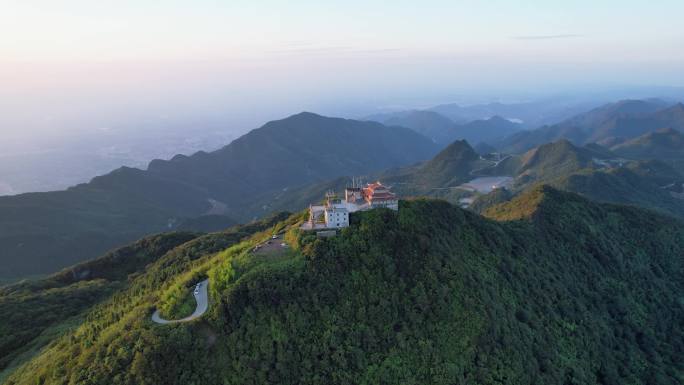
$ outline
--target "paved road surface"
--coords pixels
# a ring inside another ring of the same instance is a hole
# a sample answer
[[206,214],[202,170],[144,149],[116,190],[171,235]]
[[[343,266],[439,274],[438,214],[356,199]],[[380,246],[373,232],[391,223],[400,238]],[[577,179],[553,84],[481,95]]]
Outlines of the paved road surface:
[[278,234],[276,239],[270,238],[264,242],[258,245],[253,250],[254,255],[261,255],[265,254],[278,253],[288,248],[288,246],[283,246],[284,240],[282,234]]
[[[187,322],[195,319],[200,317],[207,311],[208,307],[208,279],[201,282],[201,287],[199,293],[195,297],[197,304],[196,308],[192,315],[182,319],[176,320],[165,320],[160,317],[159,310],[155,310],[152,316],[152,321],[161,324],[170,324],[174,323]],[[193,291],[194,294],[194,288]]]

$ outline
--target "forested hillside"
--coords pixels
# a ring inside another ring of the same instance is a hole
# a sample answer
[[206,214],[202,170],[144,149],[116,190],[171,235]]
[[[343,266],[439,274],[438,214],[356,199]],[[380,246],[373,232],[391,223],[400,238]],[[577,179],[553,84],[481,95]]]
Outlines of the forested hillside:
[[[559,141],[542,145],[519,156],[510,156],[498,162],[482,159],[466,141],[456,141],[443,150],[431,160],[412,166],[400,168],[366,176],[366,180],[380,180],[389,185],[402,197],[425,196],[444,199],[457,204],[462,197],[473,197],[474,201],[470,208],[477,212],[481,212],[492,205],[511,198],[541,183],[548,183],[559,189],[577,193],[596,201],[635,205],[684,219],[684,200],[681,195],[684,175],[666,163],[655,160],[644,160],[634,161],[620,158],[609,150],[598,145],[577,146],[566,140]],[[264,210],[299,210],[321,199],[327,191],[341,191],[351,183],[351,176],[273,194]],[[513,176],[512,184],[504,191],[496,190],[488,194],[472,193],[458,186],[479,176]]]
[[[430,160],[410,166],[390,169],[385,171],[361,176],[363,180],[368,182],[378,180],[392,187],[393,191],[401,197],[415,197],[420,196],[437,197],[446,199],[458,194],[453,188],[474,178],[473,172],[487,167],[491,162],[483,161],[466,140],[456,140],[437,154]],[[341,191],[352,183],[352,176],[347,176],[272,194],[268,199],[262,199],[267,203],[262,206],[265,212],[286,210],[293,211],[301,210],[310,204],[321,200],[327,191]]]
[[128,275],[141,271],[147,265],[160,257],[173,248],[198,236],[190,233],[169,233],[150,237],[111,252],[100,258],[80,264],[38,281],[28,281],[0,288],[0,312],[3,316],[0,325],[0,381],[4,376],[8,366],[16,365],[24,359],[37,352],[40,348],[65,330],[83,321],[83,312],[114,293],[125,288]]
[[[213,225],[248,221],[270,214],[261,208],[273,193],[344,175],[358,175],[410,164],[431,158],[438,148],[426,138],[407,128],[384,126],[378,123],[325,117],[310,113],[301,113],[282,120],[270,122],[212,153],[200,152],[190,156],[179,155],[168,161],[157,160],[150,163],[148,170],[122,168],[84,184],[62,191],[0,197],[0,279],[10,279],[32,274],[45,274],[98,255],[148,234],[180,228],[204,229]],[[213,218],[191,219],[210,214]]]
[[671,128],[662,128],[625,142],[616,145],[611,148],[613,152],[623,157],[631,159],[655,159],[667,162],[676,167],[681,168],[684,164],[684,136],[681,132]]
[[73,266],[42,280],[23,282],[0,288],[0,311],[4,316],[0,324],[0,382],[19,365],[38,353],[41,348],[69,330],[76,328],[89,318],[87,316],[97,304],[127,293],[131,296],[146,295],[138,289],[132,288],[130,284],[139,282],[141,275],[147,278],[156,277],[150,290],[165,286],[165,277],[183,273],[195,258],[222,250],[257,232],[271,227],[289,216],[283,213],[252,224],[235,226],[221,232],[205,235],[183,232],[168,233],[151,236],[111,252],[99,258]]
[[[324,240],[296,231],[297,215],[271,229],[224,250],[184,246],[169,253],[132,279],[131,286],[89,312],[84,323],[58,340],[9,378],[7,384],[356,384],[680,384],[684,379],[682,360],[684,309],[680,296],[684,288],[684,225],[679,221],[635,208],[600,204],[547,187],[540,187],[488,210],[489,220],[441,201],[402,201],[399,213],[380,209],[353,215],[351,225],[338,236]],[[151,308],[170,298],[165,292],[208,275],[213,302],[208,314],[197,322],[163,327],[150,322]],[[293,250],[275,254],[253,253],[253,245],[284,229]]]
[[684,176],[667,163],[656,160],[644,160],[634,161],[622,158],[598,144],[579,147],[566,140],[559,141],[542,145],[521,156],[513,156],[509,158],[508,165],[503,162],[490,172],[497,174],[509,172],[516,177],[507,192],[494,191],[487,195],[477,197],[471,208],[479,213],[492,205],[508,199],[529,189],[540,183],[547,183],[561,190],[577,193],[596,201],[635,205],[684,219],[684,200],[681,195]]

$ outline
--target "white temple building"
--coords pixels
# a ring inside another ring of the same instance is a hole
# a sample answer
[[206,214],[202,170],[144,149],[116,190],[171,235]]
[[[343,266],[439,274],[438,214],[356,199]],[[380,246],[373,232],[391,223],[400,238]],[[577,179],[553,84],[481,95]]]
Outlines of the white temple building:
[[337,197],[334,193],[330,192],[326,194],[326,202],[322,205],[310,205],[309,212],[309,220],[302,225],[302,229],[308,230],[319,229],[335,229],[349,227],[349,214],[353,212],[367,210],[375,208],[383,207],[398,211],[398,200],[395,194],[391,192],[389,188],[378,182],[367,184],[365,188],[357,187],[346,187],[344,200]]

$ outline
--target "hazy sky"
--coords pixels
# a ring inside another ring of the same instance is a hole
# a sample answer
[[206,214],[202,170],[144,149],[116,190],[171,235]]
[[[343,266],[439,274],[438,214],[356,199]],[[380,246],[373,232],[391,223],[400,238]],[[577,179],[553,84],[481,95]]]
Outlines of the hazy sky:
[[394,104],[435,102],[466,95],[487,97],[611,85],[684,85],[684,22],[684,0],[631,1],[627,0],[519,1],[288,1],[58,0],[0,0],[0,132],[7,134],[92,128],[154,116],[174,119],[217,118],[245,126],[305,109],[339,114],[363,105],[377,107]]

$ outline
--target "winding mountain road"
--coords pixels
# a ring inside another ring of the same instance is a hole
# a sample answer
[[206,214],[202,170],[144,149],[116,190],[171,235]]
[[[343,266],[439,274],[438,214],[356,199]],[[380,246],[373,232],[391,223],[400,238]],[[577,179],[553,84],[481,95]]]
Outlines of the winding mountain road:
[[185,322],[191,321],[200,317],[207,311],[208,307],[208,279],[200,282],[201,286],[198,294],[194,296],[197,303],[195,311],[189,316],[182,319],[176,320],[168,320],[162,319],[160,315],[159,310],[155,310],[152,316],[152,321],[159,324],[169,324]]

